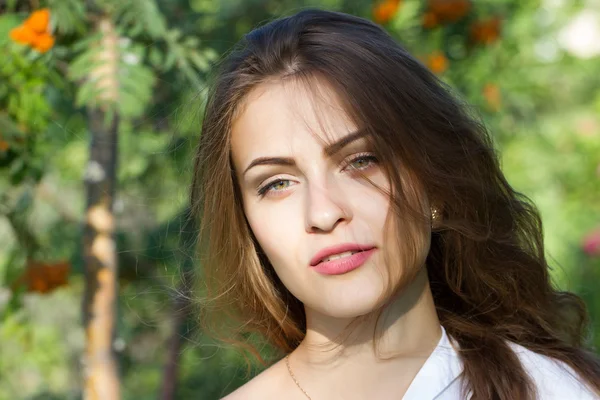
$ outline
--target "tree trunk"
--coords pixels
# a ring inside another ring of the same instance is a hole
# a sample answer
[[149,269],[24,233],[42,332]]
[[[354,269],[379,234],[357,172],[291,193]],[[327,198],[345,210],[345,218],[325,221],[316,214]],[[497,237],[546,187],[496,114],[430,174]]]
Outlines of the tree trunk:
[[118,365],[113,347],[117,311],[116,302],[118,297],[117,280],[117,261],[115,237],[115,221],[113,210],[117,164],[117,151],[119,116],[118,110],[119,92],[118,67],[119,58],[118,35],[110,18],[104,16],[96,23],[100,39],[96,45],[99,49],[95,65],[88,77],[96,86],[98,93],[94,106],[88,107],[88,120],[91,136],[90,158],[85,173],[87,200],[84,241],[84,252],[86,283],[83,308],[86,337],[84,400],[118,400],[120,396]]
[[117,289],[117,260],[114,234],[115,226],[113,211],[113,204],[115,188],[118,128],[118,118],[114,115],[108,127],[105,121],[106,113],[96,109],[88,112],[91,136],[90,158],[85,176],[86,184],[87,200],[84,243],[85,277],[86,283],[83,308],[86,338],[84,399],[89,400],[119,400],[119,380],[117,363],[112,344],[115,332]]
[[[167,358],[164,368],[161,395],[160,400],[174,400],[176,392],[178,374],[179,356],[183,348],[183,341],[187,335],[183,328],[185,327],[185,323],[188,318],[190,303],[188,299],[184,296],[178,295],[174,302],[175,311],[172,323],[173,331],[169,340]],[[185,291],[185,284],[181,284],[181,288]]]
[[194,257],[197,227],[191,213],[191,208],[188,208],[180,215],[182,223],[180,231],[180,248],[184,258],[181,263],[181,282],[175,295],[173,303],[174,310],[172,323],[173,329],[169,342],[166,362],[164,368],[161,395],[160,400],[174,400],[176,396],[177,381],[178,375],[179,357],[184,348],[184,340],[192,333],[195,324],[188,324],[190,317],[193,312],[191,299],[193,294],[194,268]]

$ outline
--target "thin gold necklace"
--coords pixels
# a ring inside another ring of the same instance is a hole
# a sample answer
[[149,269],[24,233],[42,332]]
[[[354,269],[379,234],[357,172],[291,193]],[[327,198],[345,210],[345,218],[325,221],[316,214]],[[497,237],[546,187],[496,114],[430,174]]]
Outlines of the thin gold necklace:
[[304,394],[309,400],[312,400],[310,396],[308,394],[301,386],[295,376],[290,366],[289,361],[289,355],[290,354],[286,355],[285,360],[288,371],[291,377],[297,386]]

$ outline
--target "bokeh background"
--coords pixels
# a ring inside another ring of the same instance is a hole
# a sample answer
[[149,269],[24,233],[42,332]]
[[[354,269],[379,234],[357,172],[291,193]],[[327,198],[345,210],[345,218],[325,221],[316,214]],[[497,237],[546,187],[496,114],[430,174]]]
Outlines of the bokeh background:
[[[312,6],[351,13],[377,21],[463,97],[493,133],[509,183],[537,203],[543,218],[547,251],[556,285],[582,295],[591,314],[590,345],[600,346],[600,156],[600,1],[594,0],[122,0],[4,0],[0,2],[0,399],[118,399],[116,395],[94,394],[86,389],[106,371],[84,358],[91,346],[112,348],[114,377],[104,382],[117,388],[122,399],[217,399],[244,383],[246,370],[242,355],[210,339],[197,325],[199,307],[189,276],[202,268],[193,250],[196,223],[187,218],[193,148],[198,138],[207,84],[213,65],[246,32],[261,23]],[[98,324],[89,309],[103,308],[107,319]]]

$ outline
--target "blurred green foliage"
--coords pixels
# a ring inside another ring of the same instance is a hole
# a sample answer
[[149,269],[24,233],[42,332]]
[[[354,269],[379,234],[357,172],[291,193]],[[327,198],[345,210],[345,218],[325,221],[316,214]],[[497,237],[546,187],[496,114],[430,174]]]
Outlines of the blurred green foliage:
[[[91,172],[88,160],[89,135],[85,107],[98,99],[97,87],[87,78],[93,68],[99,68],[100,37],[94,25],[100,16],[108,16],[118,37],[118,75],[99,75],[99,79],[115,79],[120,93],[116,109],[123,118],[120,128],[118,188],[116,204],[120,273],[118,333],[115,347],[119,353],[124,399],[156,399],[160,390],[168,346],[175,329],[185,343],[179,359],[178,398],[217,399],[245,381],[243,356],[223,348],[197,330],[195,302],[182,303],[189,314],[177,329],[172,322],[184,271],[198,268],[190,251],[195,229],[185,224],[185,213],[193,149],[198,136],[207,75],[212,64],[246,32],[265,21],[312,6],[348,12],[372,19],[376,3],[369,0],[153,0],[80,2],[76,0],[39,1],[51,11],[51,29],[56,41],[52,49],[42,54],[9,39],[9,32],[31,14],[30,3],[12,0],[0,7],[0,204],[0,399],[80,399],[84,334],[80,314],[83,280],[80,234],[84,207],[83,177]],[[427,28],[423,26],[428,0],[404,0],[384,24],[390,33],[425,62],[469,102],[494,134],[509,181],[539,205],[545,226],[545,238],[556,284],[583,296],[591,311],[595,347],[600,345],[600,297],[593,284],[600,279],[600,254],[582,249],[582,240],[600,226],[600,73],[599,53],[586,54],[568,33],[580,16],[592,15],[600,25],[599,8],[587,1],[491,0],[474,2],[466,15],[454,22]],[[48,293],[37,293],[15,285],[25,272],[28,258],[46,262],[68,260],[72,266],[68,284]],[[472,24],[497,16],[501,21],[498,37],[486,44],[472,42]]]

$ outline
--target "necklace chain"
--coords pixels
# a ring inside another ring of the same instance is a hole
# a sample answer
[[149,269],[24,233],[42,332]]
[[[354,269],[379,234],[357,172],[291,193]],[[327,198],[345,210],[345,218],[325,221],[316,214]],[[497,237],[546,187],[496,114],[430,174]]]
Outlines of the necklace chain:
[[285,358],[286,365],[289,373],[296,385],[303,393],[309,400],[312,400],[310,396],[308,394],[301,386],[295,376],[291,368],[289,361],[289,353]]

